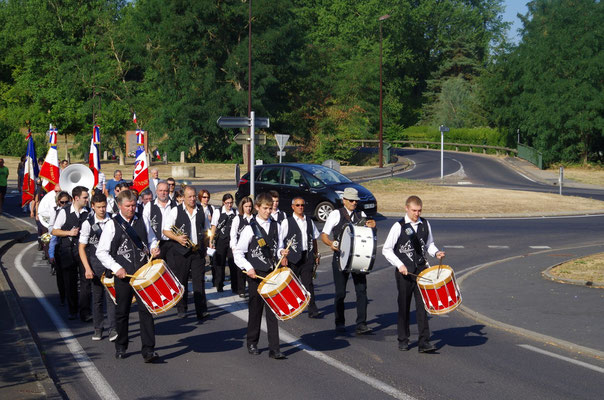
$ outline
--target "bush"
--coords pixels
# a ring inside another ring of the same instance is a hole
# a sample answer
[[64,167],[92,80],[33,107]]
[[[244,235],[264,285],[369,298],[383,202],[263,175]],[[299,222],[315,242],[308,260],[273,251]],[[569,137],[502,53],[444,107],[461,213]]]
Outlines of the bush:
[[[26,154],[27,150],[27,142],[24,135],[18,132],[14,132],[10,134],[0,142],[0,146],[3,155],[10,156],[20,157]],[[48,147],[47,139],[45,134],[34,134],[34,144],[37,158],[45,157]]]
[[[482,145],[503,146],[507,145],[505,136],[495,129],[487,127],[477,127],[475,128],[451,128],[450,132],[445,133],[445,142],[461,143]],[[389,132],[388,140],[408,140],[427,141],[440,142],[440,132],[437,127],[425,126],[412,126],[397,132]]]

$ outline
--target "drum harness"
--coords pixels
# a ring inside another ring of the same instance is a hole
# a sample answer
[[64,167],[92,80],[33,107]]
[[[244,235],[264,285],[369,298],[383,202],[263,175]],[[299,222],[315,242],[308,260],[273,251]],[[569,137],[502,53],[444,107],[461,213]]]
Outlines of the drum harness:
[[[250,221],[249,225],[250,225],[253,231],[255,238],[260,249],[263,254],[271,264],[269,265],[274,265],[275,263],[274,257],[270,248],[270,246],[268,246],[261,229],[254,216]],[[270,231],[270,224],[269,229]]]
[[[134,245],[137,250],[142,251],[146,254],[150,253],[148,248],[146,244],[140,240],[137,233],[133,229],[132,225],[125,221],[121,214],[117,214],[114,219]],[[135,258],[136,260],[136,254],[134,254]]]

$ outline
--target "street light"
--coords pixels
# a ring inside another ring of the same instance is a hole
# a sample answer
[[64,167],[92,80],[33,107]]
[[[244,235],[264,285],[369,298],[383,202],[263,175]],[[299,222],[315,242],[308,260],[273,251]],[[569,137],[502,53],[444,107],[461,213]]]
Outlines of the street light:
[[378,18],[379,23],[380,43],[380,48],[379,73],[380,77],[379,104],[379,168],[383,168],[383,121],[382,116],[383,106],[382,83],[382,42],[383,38],[382,31],[382,22],[391,16],[387,14]]

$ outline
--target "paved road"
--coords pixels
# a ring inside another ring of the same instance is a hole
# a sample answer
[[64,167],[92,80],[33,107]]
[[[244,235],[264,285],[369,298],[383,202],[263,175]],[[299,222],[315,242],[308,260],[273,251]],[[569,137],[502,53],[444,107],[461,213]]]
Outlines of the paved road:
[[[383,398],[411,396],[417,398],[503,398],[517,397],[541,399],[598,398],[604,387],[602,360],[496,329],[457,312],[431,319],[433,339],[439,350],[437,355],[420,355],[414,350],[404,354],[396,350],[396,294],[391,269],[380,255],[369,279],[369,323],[375,334],[365,337],[354,337],[354,290],[349,286],[347,313],[349,333],[342,337],[333,333],[333,287],[328,257],[322,264],[317,283],[317,301],[327,318],[311,321],[305,315],[281,324],[282,348],[290,359],[280,362],[267,359],[266,336],[261,337],[262,356],[252,357],[246,353],[244,343],[246,310],[244,303],[227,295],[210,294],[212,319],[199,326],[194,319],[179,320],[170,312],[157,318],[158,348],[164,362],[158,365],[143,365],[139,353],[138,324],[133,319],[130,357],[119,363],[113,358],[113,346],[106,341],[95,343],[90,340],[90,326],[65,320],[66,310],[58,305],[56,291],[45,264],[28,243],[13,247],[5,257],[5,265],[21,297],[24,307],[62,391],[70,398],[94,398],[95,390],[74,360],[52,322],[19,273],[7,260],[21,259],[22,266],[32,277],[106,382],[110,383],[119,398],[198,398],[203,396],[230,399],[287,393],[289,398]],[[548,218],[531,220],[432,220],[437,242],[448,253],[446,261],[461,273],[479,265],[513,256],[541,252],[550,247],[555,257],[546,254],[534,256],[539,266],[573,257],[577,252],[567,248],[584,245],[586,241],[603,243],[602,218]],[[467,278],[461,286],[465,306],[494,316],[507,315],[511,324],[520,323],[526,314],[524,301],[509,309],[509,279],[502,281],[487,268]],[[538,310],[530,309],[541,315],[523,328],[601,350],[594,336],[604,327],[593,323],[584,336],[573,334],[574,325],[567,326],[563,310],[544,315]],[[378,221],[379,243],[383,243],[394,217]],[[548,283],[558,285],[571,296],[591,289]],[[518,263],[511,266],[521,276],[516,278],[520,283],[524,278],[522,271],[532,266]],[[602,304],[589,298],[580,304],[569,304],[571,312],[577,305]],[[596,369],[576,365],[568,360],[582,362]],[[533,280],[524,284],[535,286],[542,282]],[[416,326],[412,325],[412,338],[416,338]]]

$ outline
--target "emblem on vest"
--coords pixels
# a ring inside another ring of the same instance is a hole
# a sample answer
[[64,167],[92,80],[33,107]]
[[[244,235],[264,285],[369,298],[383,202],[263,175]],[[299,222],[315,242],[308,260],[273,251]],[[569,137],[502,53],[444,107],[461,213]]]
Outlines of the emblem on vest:
[[132,262],[131,257],[130,249],[128,245],[128,239],[126,238],[125,237],[122,243],[118,248],[117,253],[118,256],[121,256],[125,258],[128,262]]
[[92,245],[96,247],[98,246],[99,241],[99,237],[98,237],[95,235],[91,235],[89,238],[88,244]]
[[258,246],[252,250],[251,255],[254,258],[256,258],[265,264],[269,264],[268,263],[262,252],[260,247]]
[[153,215],[151,219],[150,218],[150,223],[151,227],[154,232],[158,232],[158,230],[157,230],[159,222],[157,220],[157,215]]
[[297,241],[296,235],[294,235],[290,240],[290,246],[293,252],[298,253],[298,247],[299,243]]

